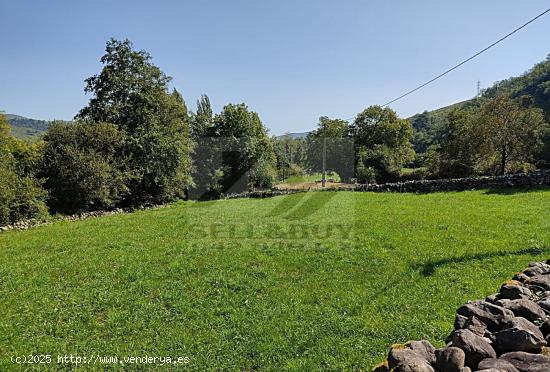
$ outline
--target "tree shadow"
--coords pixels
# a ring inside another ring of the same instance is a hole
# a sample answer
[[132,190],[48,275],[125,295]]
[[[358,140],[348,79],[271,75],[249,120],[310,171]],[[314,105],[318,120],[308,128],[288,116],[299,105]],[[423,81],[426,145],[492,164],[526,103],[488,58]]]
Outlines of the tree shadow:
[[313,214],[324,207],[330,200],[336,196],[336,192],[326,191],[320,191],[316,192],[313,192],[311,196],[302,204],[296,209],[286,216],[286,219],[291,220],[297,220],[305,218]]
[[534,247],[517,250],[518,251],[502,251],[468,254],[458,257],[453,257],[437,260],[432,260],[422,263],[418,262],[411,265],[412,269],[419,270],[422,275],[426,277],[431,276],[435,273],[436,269],[446,265],[463,263],[470,261],[478,261],[496,257],[529,255],[537,255],[550,252],[550,248],[541,248]]
[[533,187],[513,188],[491,188],[485,191],[484,194],[489,195],[511,195],[529,193],[537,193],[550,190],[548,187],[540,186]]

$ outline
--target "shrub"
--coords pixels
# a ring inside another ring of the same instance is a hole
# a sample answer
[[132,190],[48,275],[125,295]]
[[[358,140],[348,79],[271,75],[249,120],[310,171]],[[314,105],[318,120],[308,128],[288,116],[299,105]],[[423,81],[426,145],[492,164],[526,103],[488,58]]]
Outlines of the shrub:
[[402,172],[400,177],[401,181],[407,181],[424,180],[428,178],[429,174],[428,170],[425,168],[415,168],[410,171],[406,172]]
[[107,123],[78,123],[68,124],[60,122],[56,122],[51,124],[48,132],[45,137],[44,152],[41,175],[46,179],[45,186],[49,193],[48,203],[54,212],[74,213],[78,211],[103,209],[113,207],[127,192],[126,182],[131,175],[124,173],[124,160],[119,157],[123,143],[123,136],[115,126]]
[[25,219],[41,219],[46,217],[47,211],[45,200],[46,193],[41,186],[34,175],[34,169],[33,165],[38,155],[35,146],[28,145],[10,136],[10,129],[4,116],[0,114],[0,225],[10,224]]
[[366,167],[363,163],[359,163],[357,167],[356,172],[357,182],[363,184],[371,184],[376,183],[376,173],[375,169],[371,167]]
[[7,225],[21,220],[30,219],[44,219],[47,215],[47,209],[44,201],[46,194],[36,179],[32,177],[19,175],[15,170],[15,159],[8,154],[2,154],[0,157],[0,225]]
[[532,164],[527,162],[521,162],[511,161],[506,167],[506,173],[511,174],[531,173],[535,171],[536,169],[535,165]]

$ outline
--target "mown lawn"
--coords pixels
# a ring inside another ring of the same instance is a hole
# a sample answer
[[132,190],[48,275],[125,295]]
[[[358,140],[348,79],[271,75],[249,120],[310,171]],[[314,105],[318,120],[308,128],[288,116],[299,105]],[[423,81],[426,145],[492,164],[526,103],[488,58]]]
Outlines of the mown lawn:
[[16,369],[9,359],[12,355],[39,354],[118,355],[189,356],[188,369],[275,370],[368,369],[383,359],[390,344],[411,339],[427,339],[439,346],[452,327],[455,309],[468,299],[482,298],[498,289],[500,283],[533,260],[550,258],[550,191],[516,192],[483,191],[421,195],[338,192],[311,192],[269,199],[179,203],[166,208],[72,222],[61,222],[27,231],[0,233],[0,370]]

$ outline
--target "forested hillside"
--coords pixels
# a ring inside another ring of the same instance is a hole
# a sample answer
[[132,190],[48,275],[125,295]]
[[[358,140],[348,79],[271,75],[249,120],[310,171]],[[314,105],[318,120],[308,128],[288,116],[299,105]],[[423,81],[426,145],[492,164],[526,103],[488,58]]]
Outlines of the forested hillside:
[[23,140],[30,141],[35,141],[39,139],[47,130],[49,125],[49,121],[32,119],[17,115],[9,114],[5,114],[11,127],[11,133],[16,137]]
[[410,118],[412,124],[415,131],[413,144],[417,153],[421,153],[426,152],[431,145],[439,144],[446,132],[445,117],[455,109],[461,109],[476,108],[480,107],[483,101],[501,95],[506,95],[516,98],[527,95],[532,97],[532,104],[537,107],[543,110],[546,122],[550,122],[550,54],[546,60],[537,64],[531,69],[519,76],[510,78],[496,83],[492,86],[482,92],[481,97],[477,97],[429,112],[425,111]]

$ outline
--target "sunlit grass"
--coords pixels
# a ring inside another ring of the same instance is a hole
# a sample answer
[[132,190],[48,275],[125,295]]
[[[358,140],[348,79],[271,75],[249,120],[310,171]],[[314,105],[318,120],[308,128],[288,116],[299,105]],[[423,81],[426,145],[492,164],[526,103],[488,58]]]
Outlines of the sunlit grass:
[[13,369],[8,357],[14,354],[55,354],[149,355],[190,356],[190,369],[298,370],[337,369],[367,369],[384,358],[390,344],[411,339],[428,339],[438,347],[451,329],[456,308],[468,299],[482,298],[498,289],[499,284],[532,260],[550,257],[550,191],[516,192],[480,192],[440,193],[426,195],[337,192],[311,192],[260,200],[249,199],[178,203],[166,208],[71,222],[60,222],[27,231],[0,233],[0,370]]

